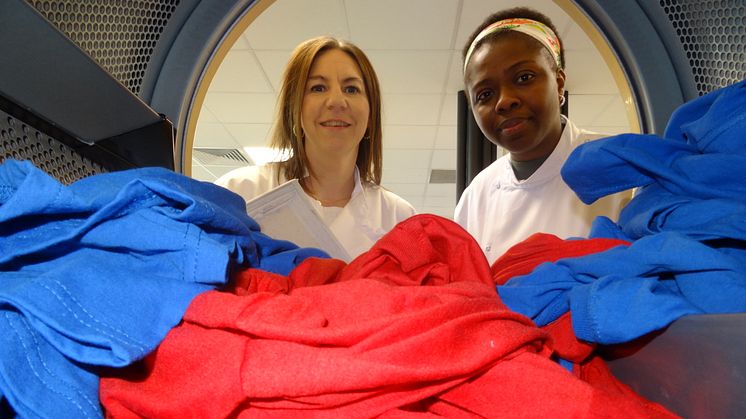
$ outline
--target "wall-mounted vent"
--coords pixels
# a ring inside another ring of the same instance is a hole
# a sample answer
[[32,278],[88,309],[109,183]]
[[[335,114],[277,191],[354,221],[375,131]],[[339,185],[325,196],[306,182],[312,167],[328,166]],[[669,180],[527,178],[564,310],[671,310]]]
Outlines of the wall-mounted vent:
[[207,148],[195,147],[193,150],[193,158],[202,165],[229,165],[233,166],[238,165],[254,165],[254,162],[239,149],[223,148]]
[[434,184],[445,184],[456,183],[456,170],[436,169],[432,169],[429,178],[429,183]]

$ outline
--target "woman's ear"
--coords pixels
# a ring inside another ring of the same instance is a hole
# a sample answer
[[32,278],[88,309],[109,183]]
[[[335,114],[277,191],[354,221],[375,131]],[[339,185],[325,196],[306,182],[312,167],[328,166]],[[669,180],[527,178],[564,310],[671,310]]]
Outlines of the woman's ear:
[[556,79],[558,91],[558,96],[563,96],[566,77],[565,73],[563,69],[558,69],[556,75]]

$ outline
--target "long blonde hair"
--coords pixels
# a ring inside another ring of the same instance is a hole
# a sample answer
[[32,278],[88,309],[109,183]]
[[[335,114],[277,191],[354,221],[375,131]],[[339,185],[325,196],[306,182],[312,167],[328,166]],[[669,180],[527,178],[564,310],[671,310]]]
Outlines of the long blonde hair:
[[382,169],[382,134],[381,111],[381,94],[378,79],[370,61],[360,48],[347,41],[328,36],[321,36],[304,41],[294,50],[284,72],[271,137],[271,146],[292,156],[287,160],[278,164],[287,179],[299,179],[305,176],[308,163],[301,126],[301,114],[306,85],[313,62],[320,53],[333,49],[338,49],[348,54],[359,66],[362,74],[370,110],[369,119],[365,136],[360,142],[356,163],[362,181],[380,184]]

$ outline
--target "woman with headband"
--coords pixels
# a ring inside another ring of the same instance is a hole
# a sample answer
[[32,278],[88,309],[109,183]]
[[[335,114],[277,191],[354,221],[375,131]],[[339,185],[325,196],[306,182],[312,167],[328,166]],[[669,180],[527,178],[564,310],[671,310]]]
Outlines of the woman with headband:
[[565,73],[562,43],[551,20],[537,11],[527,8],[514,8],[493,14],[471,35],[464,51],[464,79],[467,98],[480,130],[489,141],[505,149],[507,153],[478,174],[463,193],[456,207],[454,219],[478,241],[491,264],[509,248],[534,233],[541,232],[557,235],[561,238],[587,237],[593,219],[602,214],[615,220],[626,196],[610,196],[589,206],[582,203],[560,177],[560,169],[572,150],[580,144],[602,136],[578,128],[559,112],[564,102]]

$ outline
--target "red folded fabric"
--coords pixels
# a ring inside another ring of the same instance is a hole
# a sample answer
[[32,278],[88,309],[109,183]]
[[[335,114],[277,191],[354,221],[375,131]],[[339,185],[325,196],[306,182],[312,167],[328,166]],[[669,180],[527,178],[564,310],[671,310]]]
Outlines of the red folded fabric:
[[508,310],[498,299],[485,258],[473,239],[454,222],[432,215],[419,215],[402,222],[371,249],[348,265],[336,260],[308,259],[285,278],[252,269],[241,273],[232,292],[207,292],[197,297],[185,314],[184,321],[170,333],[157,350],[142,362],[101,378],[100,398],[108,417],[368,418],[373,417],[503,417],[550,415],[554,417],[648,417],[659,413],[631,400],[597,390],[548,359],[552,351],[546,344],[547,335],[525,317]]
[[[558,357],[574,363],[573,374],[609,396],[621,398],[658,414],[675,416],[661,406],[642,398],[629,387],[615,378],[604,361],[596,352],[597,344],[577,339],[573,330],[571,313],[569,311],[558,319],[541,328],[551,336],[551,345]],[[514,276],[527,274],[543,262],[554,262],[560,259],[580,256],[601,252],[620,245],[628,246],[629,242],[622,240],[600,238],[563,240],[554,235],[539,233],[512,247],[501,257],[493,263],[491,270],[495,284],[503,284]]]
[[[630,245],[627,241],[601,238],[564,240],[554,235],[543,233],[536,233],[513,246],[494,262],[491,268],[494,282],[499,285],[504,284],[513,277],[528,274],[539,265],[546,262],[554,262],[560,259],[575,257],[601,252],[620,245]],[[558,319],[542,328],[551,336],[551,344],[557,356],[577,364],[584,362],[593,355],[596,347],[595,343],[582,341],[576,338],[572,326],[571,313],[567,312]]]
[[576,239],[564,240],[554,235],[543,233],[537,233],[530,236],[525,240],[516,244],[510,248],[492,264],[491,271],[495,285],[503,285],[512,277],[529,273],[540,264],[546,262],[554,262],[560,259],[576,257],[608,250],[609,248],[621,245],[630,245],[627,241],[616,239],[597,238],[591,239]]

